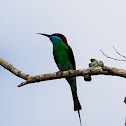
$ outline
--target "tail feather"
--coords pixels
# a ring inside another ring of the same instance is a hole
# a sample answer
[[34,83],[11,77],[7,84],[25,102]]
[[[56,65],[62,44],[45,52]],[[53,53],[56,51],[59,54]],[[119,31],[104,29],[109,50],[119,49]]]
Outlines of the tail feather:
[[79,121],[80,119],[80,125],[82,126],[81,118],[79,110],[81,110],[82,109],[77,95],[77,94],[76,90],[75,92],[72,92],[73,99],[74,105],[74,111],[78,111]]
[[78,114],[80,122],[80,125],[82,126],[81,118],[79,109],[78,111]]
[[75,92],[72,92],[73,99],[74,105],[74,111],[81,110],[82,109],[77,95],[77,94],[76,90]]

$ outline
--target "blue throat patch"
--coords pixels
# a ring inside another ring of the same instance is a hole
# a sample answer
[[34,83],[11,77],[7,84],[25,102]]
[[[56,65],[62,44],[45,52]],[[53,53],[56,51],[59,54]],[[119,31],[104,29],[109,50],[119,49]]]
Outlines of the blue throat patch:
[[52,36],[50,39],[52,43],[54,43],[60,40],[62,40],[60,37],[56,36]]

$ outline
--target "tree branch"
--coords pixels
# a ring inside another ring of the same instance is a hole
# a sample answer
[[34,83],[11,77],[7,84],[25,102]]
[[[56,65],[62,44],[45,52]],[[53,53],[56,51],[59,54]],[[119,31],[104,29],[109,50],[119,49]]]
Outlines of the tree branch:
[[30,78],[31,77],[33,77],[31,75],[24,73],[16,68],[12,65],[8,63],[0,57],[0,65],[2,66],[9,71],[15,75],[21,78],[26,80]]
[[21,78],[27,80],[23,82],[19,85],[17,86],[19,87],[23,86],[27,84],[43,81],[55,79],[65,78],[68,77],[79,76],[83,76],[86,82],[87,81],[91,81],[91,76],[94,75],[108,75],[117,76],[121,77],[126,78],[126,70],[121,69],[113,67],[104,66],[103,62],[102,61],[98,61],[94,59],[91,59],[91,63],[89,64],[89,68],[85,69],[74,70],[64,71],[60,71],[53,73],[40,75],[34,76],[32,76],[21,71],[16,68],[12,65],[8,63],[0,57],[0,65],[4,67],[4,68],[8,70],[15,75]]
[[113,47],[117,54],[124,58],[125,60],[126,58],[126,56],[122,55],[118,52],[114,46]]
[[108,58],[111,59],[119,61],[126,61],[126,57],[122,55],[118,52],[114,46],[113,47],[116,53],[120,56],[124,58],[125,59],[118,59],[111,57],[107,55],[101,50],[100,50],[103,54],[104,55]]
[[55,79],[65,78],[67,77],[80,76],[91,75],[89,76],[94,75],[107,75],[118,76],[126,78],[126,70],[119,69],[117,68],[104,66],[103,68],[99,67],[97,67],[93,69],[90,68],[86,69],[72,70],[66,71],[62,71],[54,73],[40,75],[34,76],[30,78],[24,82],[23,82],[19,85],[17,86],[19,87],[23,86],[27,84],[38,82],[43,81]]
[[125,126],[126,126],[126,116],[125,118]]
[[126,104],[126,96],[124,99],[124,103]]

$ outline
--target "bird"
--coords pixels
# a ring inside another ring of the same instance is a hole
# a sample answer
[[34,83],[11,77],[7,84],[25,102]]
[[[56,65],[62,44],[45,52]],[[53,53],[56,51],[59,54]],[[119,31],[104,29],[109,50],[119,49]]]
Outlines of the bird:
[[[71,47],[68,45],[66,37],[62,34],[58,33],[50,34],[52,35],[42,33],[38,33],[36,34],[42,35],[48,37],[51,41],[53,45],[53,52],[54,60],[56,64],[60,71],[75,70],[76,70],[76,65],[74,55]],[[80,114],[80,112],[79,112],[82,108],[79,101],[78,97],[77,92],[76,77],[66,77],[66,79],[70,86],[72,94],[74,106],[74,111],[78,111],[79,121],[80,119],[80,125],[82,126]]]

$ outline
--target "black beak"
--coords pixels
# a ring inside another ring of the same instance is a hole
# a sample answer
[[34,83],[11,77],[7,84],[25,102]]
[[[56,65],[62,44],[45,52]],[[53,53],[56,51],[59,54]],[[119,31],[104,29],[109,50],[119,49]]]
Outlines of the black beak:
[[43,35],[50,38],[51,36],[51,35],[40,33],[38,33],[36,34]]

